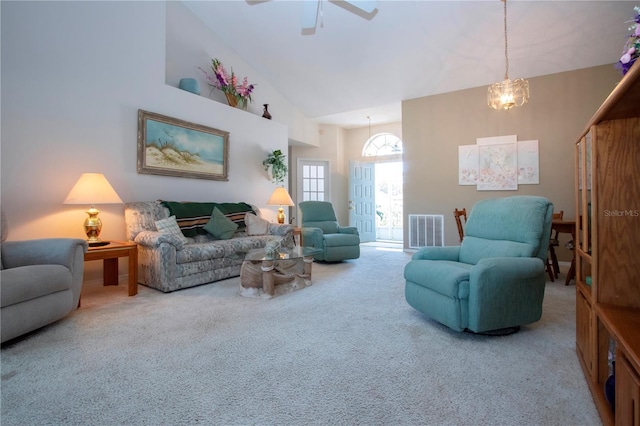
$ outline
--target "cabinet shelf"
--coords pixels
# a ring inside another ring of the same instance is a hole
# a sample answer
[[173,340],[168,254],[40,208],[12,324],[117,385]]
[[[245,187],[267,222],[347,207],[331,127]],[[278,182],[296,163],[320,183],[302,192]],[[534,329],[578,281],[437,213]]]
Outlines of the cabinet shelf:
[[[613,410],[610,407],[604,395],[604,389],[602,385],[591,380],[587,381],[591,393],[601,418],[603,425],[614,425],[615,423]],[[589,371],[581,357],[580,362],[585,376],[589,375]]]
[[620,348],[625,352],[629,361],[636,370],[640,370],[640,310],[632,308],[628,308],[607,304],[596,304],[596,312],[607,329],[616,339]]

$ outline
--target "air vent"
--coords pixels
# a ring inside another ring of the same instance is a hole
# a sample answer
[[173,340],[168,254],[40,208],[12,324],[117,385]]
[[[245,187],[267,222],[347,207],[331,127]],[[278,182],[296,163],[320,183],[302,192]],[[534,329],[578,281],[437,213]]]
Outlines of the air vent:
[[433,246],[444,246],[444,215],[416,214],[411,214],[408,216],[409,220],[409,248],[417,248]]

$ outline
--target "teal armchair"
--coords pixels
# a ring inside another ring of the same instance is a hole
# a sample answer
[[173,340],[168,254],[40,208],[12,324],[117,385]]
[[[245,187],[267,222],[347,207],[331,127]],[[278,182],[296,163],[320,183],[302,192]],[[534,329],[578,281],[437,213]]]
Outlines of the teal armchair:
[[457,331],[497,334],[504,330],[517,331],[520,326],[538,321],[542,314],[542,305],[546,280],[545,265],[552,221],[553,205],[547,198],[533,196],[515,196],[503,198],[483,200],[475,204],[466,223],[465,236],[460,246],[430,247],[420,249],[405,267],[405,297],[409,305],[433,319]]
[[339,226],[332,204],[330,202],[318,201],[305,201],[298,204],[302,214],[302,224],[301,237],[303,246],[312,247],[318,249],[317,253],[314,258],[321,261],[333,262],[359,258],[360,254],[360,239],[356,227]]

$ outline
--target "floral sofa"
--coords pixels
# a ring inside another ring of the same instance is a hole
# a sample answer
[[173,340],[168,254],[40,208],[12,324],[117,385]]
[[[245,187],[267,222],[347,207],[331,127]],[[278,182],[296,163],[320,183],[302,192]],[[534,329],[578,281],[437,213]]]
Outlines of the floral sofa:
[[[270,223],[260,217],[259,209],[245,203],[183,203],[158,200],[146,202],[131,202],[125,204],[125,215],[127,239],[138,244],[139,283],[166,292],[173,291],[238,276],[246,253],[251,249],[264,247],[269,240],[279,239],[284,247],[293,247],[293,225]],[[223,236],[213,236],[218,229],[224,229],[227,234]],[[221,213],[224,217],[213,217]],[[164,226],[170,222],[169,230]]]

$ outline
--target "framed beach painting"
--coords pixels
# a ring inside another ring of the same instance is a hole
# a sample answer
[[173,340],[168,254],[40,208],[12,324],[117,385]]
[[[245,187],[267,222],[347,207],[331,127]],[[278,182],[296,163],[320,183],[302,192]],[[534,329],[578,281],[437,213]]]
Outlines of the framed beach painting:
[[229,132],[224,131],[142,110],[138,110],[137,172],[143,174],[151,174],[191,178],[228,181],[228,144]]

